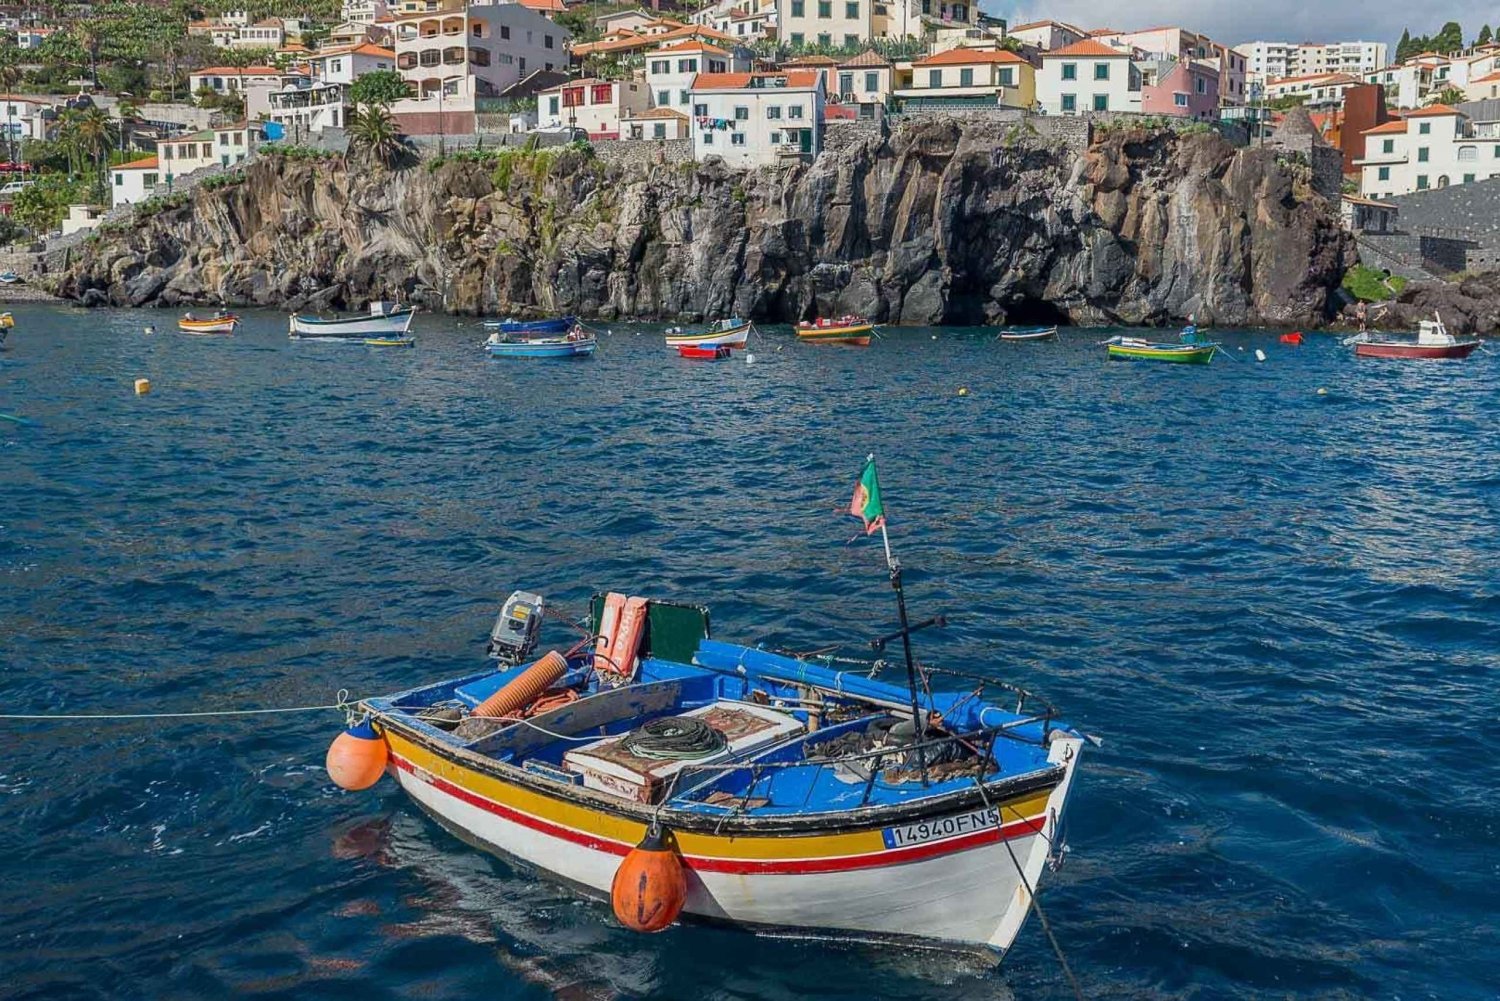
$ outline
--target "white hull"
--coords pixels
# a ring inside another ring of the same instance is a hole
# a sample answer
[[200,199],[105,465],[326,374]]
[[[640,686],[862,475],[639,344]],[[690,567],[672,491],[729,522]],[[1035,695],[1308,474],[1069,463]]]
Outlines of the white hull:
[[333,320],[316,320],[295,315],[290,318],[290,336],[299,338],[339,340],[348,339],[362,340],[366,338],[400,336],[407,333],[414,317],[415,312],[403,312],[395,315],[367,316],[356,316]]
[[[848,937],[927,939],[1005,951],[1013,943],[1030,909],[1026,885],[1037,886],[1076,770],[1081,741],[1059,737],[1050,747],[1051,760],[1066,764],[1064,779],[1052,792],[1042,813],[1023,820],[1008,817],[1005,841],[981,831],[923,843],[932,853],[911,861],[902,861],[903,848],[890,851],[893,861],[831,871],[781,872],[728,871],[712,859],[687,858],[689,891],[685,913],[750,926],[813,930]],[[432,814],[475,840],[606,897],[623,855],[632,845],[594,839],[586,845],[547,830],[550,825],[451,786],[398,758],[393,771],[403,789]],[[956,847],[944,853],[938,846],[949,843]],[[1025,874],[1025,883],[1018,877],[1017,862]]]
[[666,343],[669,347],[690,346],[728,346],[732,348],[742,348],[746,346],[751,325],[747,323],[734,329],[715,333],[691,334],[675,334],[666,336]]

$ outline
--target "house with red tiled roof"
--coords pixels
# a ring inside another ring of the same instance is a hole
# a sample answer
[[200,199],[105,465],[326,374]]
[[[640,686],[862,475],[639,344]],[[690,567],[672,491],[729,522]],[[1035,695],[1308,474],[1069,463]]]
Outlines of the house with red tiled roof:
[[624,81],[584,78],[570,80],[558,86],[537,92],[538,126],[545,128],[567,127],[582,129],[593,139],[621,139],[622,123],[650,110],[650,101],[645,83],[636,80]]
[[205,90],[222,95],[237,93],[252,85],[261,84],[280,86],[302,75],[283,71],[271,66],[212,66],[193,71],[189,76],[189,90],[194,96]]
[[1062,48],[1080,41],[1088,36],[1088,32],[1074,25],[1053,20],[1042,20],[1026,23],[1009,28],[1006,33],[1006,37],[1015,39],[1020,44],[1042,51],[1049,51]]
[[111,206],[116,207],[123,204],[141,202],[150,194],[161,178],[158,156],[153,155],[110,167]]
[[1403,194],[1500,177],[1500,123],[1484,122],[1478,127],[1468,114],[1444,104],[1437,104],[1404,113],[1404,117],[1364,131],[1365,153],[1356,163],[1360,173],[1360,194],[1368,198],[1385,199]]
[[690,121],[689,116],[671,107],[655,107],[642,112],[630,114],[621,118],[621,138],[633,140],[673,140],[689,137]]
[[667,44],[646,53],[646,81],[653,107],[677,110],[685,116],[690,113],[692,104],[691,89],[694,78],[701,73],[721,73],[750,70],[749,60],[736,60],[728,49],[697,39],[686,39]]
[[787,69],[765,72],[700,73],[693,81],[691,122],[694,156],[699,161],[718,156],[731,165],[748,167],[774,165],[786,159],[810,159],[822,151],[825,95],[823,74],[813,69]]
[[910,86],[896,89],[894,95],[904,109],[927,107],[1007,107],[1030,109],[1036,101],[1036,71],[1030,62],[1010,50],[957,47],[914,60]]
[[1041,67],[1036,73],[1035,102],[1048,114],[1071,115],[1093,112],[1140,112],[1142,100],[1142,75],[1133,62],[1131,53],[1091,39],[1086,39],[1041,53]]
[[324,48],[307,60],[314,78],[327,83],[352,84],[358,77],[370,72],[396,69],[396,54],[394,50],[366,42],[356,45]]

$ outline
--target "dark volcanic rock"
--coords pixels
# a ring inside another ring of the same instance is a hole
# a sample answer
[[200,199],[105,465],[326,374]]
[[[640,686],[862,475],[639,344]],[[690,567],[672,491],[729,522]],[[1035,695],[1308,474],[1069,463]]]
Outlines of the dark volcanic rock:
[[126,232],[103,234],[80,253],[58,287],[65,297],[127,304],[196,302],[356,309],[379,297],[465,313],[575,312],[590,316],[690,319],[735,313],[773,322],[852,312],[900,323],[998,323],[1036,315],[1085,322],[1168,323],[1195,312],[1202,323],[1312,325],[1322,320],[1353,251],[1327,203],[1272,150],[1236,150],[1216,136],[1113,130],[1080,155],[1002,124],[938,118],[908,123],[886,137],[827,154],[812,166],[737,172],[717,162],[621,168],[572,152],[510,156],[499,166],[460,162],[395,170],[271,157],[249,166],[245,182],[193,194],[189,204],[158,210]]
[[[1500,272],[1455,282],[1439,281],[1411,282],[1393,302],[1369,307],[1370,326],[1389,330],[1415,330],[1419,320],[1429,319],[1439,314],[1452,334],[1492,334],[1500,330]],[[1355,308],[1352,304],[1343,311],[1344,322],[1355,323]]]

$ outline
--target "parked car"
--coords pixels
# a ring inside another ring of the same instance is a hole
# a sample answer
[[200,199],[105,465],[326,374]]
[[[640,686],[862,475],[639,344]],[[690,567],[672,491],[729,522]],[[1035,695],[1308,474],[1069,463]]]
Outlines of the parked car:
[[0,186],[0,198],[11,198],[33,182],[28,180],[22,180],[20,181],[12,181]]

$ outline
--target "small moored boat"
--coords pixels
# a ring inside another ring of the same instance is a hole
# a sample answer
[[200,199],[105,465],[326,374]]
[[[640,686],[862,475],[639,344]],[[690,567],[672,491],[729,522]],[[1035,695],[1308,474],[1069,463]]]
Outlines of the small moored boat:
[[0,273],[0,284],[9,285],[23,284],[24,280],[17,274],[9,269]]
[[483,327],[488,330],[497,331],[502,334],[518,336],[549,335],[561,335],[571,330],[578,322],[576,317],[570,315],[560,317],[531,320],[483,320]]
[[597,348],[597,338],[575,325],[567,335],[560,337],[519,337],[498,333],[492,334],[484,343],[485,350],[492,357],[554,358],[591,356]]
[[730,346],[725,344],[713,344],[691,345],[684,344],[677,346],[678,355],[682,358],[704,360],[723,360],[731,357],[732,353]]
[[199,318],[190,312],[178,320],[179,331],[196,334],[232,334],[238,327],[240,321],[236,314],[221,312],[209,318]]
[[1112,360],[1142,360],[1184,364],[1208,364],[1220,346],[1214,343],[1200,344],[1175,344],[1150,342],[1139,338],[1115,337],[1105,342],[1108,358]]
[[1345,343],[1354,343],[1356,357],[1395,359],[1464,359],[1481,345],[1479,338],[1460,340],[1449,333],[1436,313],[1432,321],[1420,321],[1416,340],[1399,339],[1360,334]]
[[414,337],[408,335],[403,337],[388,337],[366,338],[363,343],[368,346],[377,347],[414,347],[416,342]]
[[869,321],[860,317],[850,315],[835,319],[823,319],[799,323],[796,328],[796,336],[800,342],[844,344],[859,346],[869,346],[875,325]]
[[720,345],[730,348],[745,348],[752,325],[749,321],[732,317],[712,323],[705,331],[688,333],[669,331],[665,336],[666,345],[676,348]]
[[398,338],[408,335],[416,310],[381,301],[370,302],[368,313],[330,318],[323,318],[293,314],[289,319],[289,336],[294,339],[360,342],[373,338]]
[[1052,339],[1058,337],[1058,329],[1056,325],[1048,327],[1016,328],[1000,331],[999,339],[1005,341],[1032,341]]

